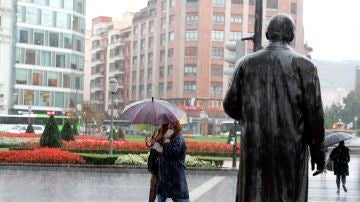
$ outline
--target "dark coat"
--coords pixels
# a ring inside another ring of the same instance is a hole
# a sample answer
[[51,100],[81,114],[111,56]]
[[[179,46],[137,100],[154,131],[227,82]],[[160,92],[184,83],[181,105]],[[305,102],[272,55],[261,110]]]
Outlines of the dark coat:
[[159,181],[157,193],[164,197],[169,198],[173,198],[188,199],[189,195],[186,177],[185,174],[185,166],[186,146],[184,138],[180,135],[173,135],[170,140],[170,143],[163,144],[163,151],[160,155],[159,162]]
[[337,146],[337,147],[333,149],[329,157],[331,159],[334,161],[334,174],[337,175],[349,175],[349,170],[348,163],[350,160],[349,150],[347,147],[343,146]]
[[223,102],[224,111],[231,117],[238,120],[243,129],[241,140],[240,163],[237,188],[237,202],[243,202],[263,201],[276,202],[307,201],[308,173],[308,146],[309,144],[312,161],[323,167],[325,163],[325,155],[323,150],[324,132],[324,123],[319,81],[316,68],[310,60],[294,52],[287,44],[280,42],[273,42],[266,48],[244,57],[238,61],[230,85]]

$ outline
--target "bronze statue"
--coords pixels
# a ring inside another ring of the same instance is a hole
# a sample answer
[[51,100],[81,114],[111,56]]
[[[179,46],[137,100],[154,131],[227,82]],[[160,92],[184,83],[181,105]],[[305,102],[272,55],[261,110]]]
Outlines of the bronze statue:
[[224,111],[234,119],[238,120],[243,129],[241,140],[240,165],[237,186],[236,202],[268,201],[273,202],[292,202],[307,201],[308,181],[308,147],[310,150],[312,169],[317,165],[317,170],[314,175],[323,172],[325,162],[324,147],[324,118],[319,81],[315,65],[308,59],[293,51],[289,45],[294,38],[295,26],[291,17],[285,14],[278,14],[271,19],[267,28],[266,37],[270,41],[269,45],[265,48],[242,58],[237,62],[233,77],[223,102]]

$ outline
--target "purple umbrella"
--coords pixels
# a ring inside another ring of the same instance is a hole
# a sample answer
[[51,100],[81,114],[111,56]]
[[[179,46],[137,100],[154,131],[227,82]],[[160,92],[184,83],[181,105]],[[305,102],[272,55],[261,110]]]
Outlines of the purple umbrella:
[[121,115],[124,118],[128,120],[133,124],[148,124],[156,126],[160,126],[160,125],[179,121],[185,112],[176,106],[171,104],[168,102],[162,100],[158,100],[151,98],[153,99],[147,99],[140,101],[135,102],[130,104],[126,106]]

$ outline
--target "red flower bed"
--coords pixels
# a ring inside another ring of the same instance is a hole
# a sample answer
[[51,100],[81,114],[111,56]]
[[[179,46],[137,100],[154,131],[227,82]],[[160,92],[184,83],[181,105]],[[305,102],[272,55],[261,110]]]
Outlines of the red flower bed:
[[107,137],[92,136],[84,135],[79,135],[75,136],[75,139],[78,140],[107,140]]
[[39,149],[32,150],[28,150],[8,151],[0,152],[0,162],[17,163],[38,163],[61,164],[84,164],[85,160],[79,155],[58,149],[52,148],[37,148]]
[[0,137],[9,137],[24,138],[37,138],[41,137],[41,134],[29,133],[18,133],[20,134],[14,133],[2,133],[1,135],[0,133]]

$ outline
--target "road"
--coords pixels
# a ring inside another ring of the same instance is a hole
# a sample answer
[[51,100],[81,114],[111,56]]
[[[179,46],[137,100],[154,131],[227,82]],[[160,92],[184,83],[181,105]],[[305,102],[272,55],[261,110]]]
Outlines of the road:
[[[148,174],[120,173],[104,173],[82,172],[49,171],[9,170],[0,170],[0,202],[46,202],[50,201],[57,202],[113,202],[117,201],[126,202],[138,202],[147,201],[150,177]],[[344,193],[341,189],[341,194],[336,194],[336,189],[335,176],[329,172],[327,174],[309,178],[309,201],[319,202],[321,201],[328,202],[337,201],[356,202],[360,201],[360,155],[352,155],[350,165],[350,175],[347,180],[348,193]],[[236,176],[218,176],[215,171],[213,175],[187,175],[191,201],[201,202],[218,201],[235,201],[236,180]]]

